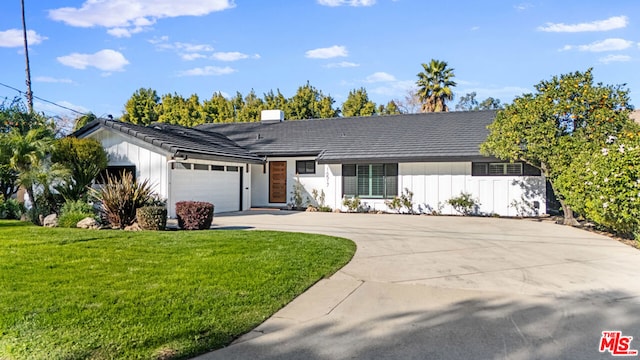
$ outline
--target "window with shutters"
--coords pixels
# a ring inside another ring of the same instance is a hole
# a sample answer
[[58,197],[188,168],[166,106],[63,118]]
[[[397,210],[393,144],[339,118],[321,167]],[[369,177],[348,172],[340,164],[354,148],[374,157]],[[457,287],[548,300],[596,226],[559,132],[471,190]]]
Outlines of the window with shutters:
[[342,167],[343,189],[343,196],[349,197],[372,198],[392,198],[397,195],[398,189],[398,183],[397,179],[398,171],[398,164],[344,164]]
[[540,176],[541,174],[540,170],[530,165],[519,162],[509,163],[479,162],[474,162],[472,165],[472,176]]

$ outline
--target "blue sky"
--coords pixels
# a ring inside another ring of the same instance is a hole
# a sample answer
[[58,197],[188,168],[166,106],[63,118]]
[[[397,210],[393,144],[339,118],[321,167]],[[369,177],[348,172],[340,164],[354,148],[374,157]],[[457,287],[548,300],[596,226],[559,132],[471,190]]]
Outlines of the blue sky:
[[[342,104],[351,89],[365,87],[371,99],[378,103],[403,98],[415,82],[422,63],[435,59],[447,61],[454,70],[458,84],[452,106],[465,93],[476,91],[480,100],[490,96],[509,102],[516,96],[533,90],[533,85],[554,75],[593,67],[596,81],[608,84],[627,84],[631,91],[632,104],[640,107],[640,4],[637,0],[581,1],[473,1],[439,2],[420,0],[293,0],[287,1],[227,0],[25,0],[34,96],[84,112],[91,111],[100,116],[108,114],[121,115],[126,101],[139,87],[152,88],[159,93],[197,94],[202,101],[218,91],[233,96],[237,90],[246,95],[253,88],[260,97],[265,91],[279,89],[288,98],[307,81]],[[0,6],[0,82],[25,91],[25,71],[19,0],[3,0]],[[36,99],[36,110],[68,117],[69,112]],[[0,97],[14,98],[18,92],[0,85]]]

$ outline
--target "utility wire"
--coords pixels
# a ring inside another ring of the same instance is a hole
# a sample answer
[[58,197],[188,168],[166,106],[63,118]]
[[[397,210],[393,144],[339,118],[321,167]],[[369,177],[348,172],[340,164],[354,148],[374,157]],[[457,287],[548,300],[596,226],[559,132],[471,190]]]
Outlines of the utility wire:
[[[84,113],[76,110],[56,103],[42,98],[34,95],[32,95],[33,97],[34,98],[44,102],[58,107],[75,113],[79,115],[86,115],[89,113]],[[0,82],[0,85],[13,90],[17,92],[22,95],[26,95],[26,93],[21,90],[11,86],[5,84]]]

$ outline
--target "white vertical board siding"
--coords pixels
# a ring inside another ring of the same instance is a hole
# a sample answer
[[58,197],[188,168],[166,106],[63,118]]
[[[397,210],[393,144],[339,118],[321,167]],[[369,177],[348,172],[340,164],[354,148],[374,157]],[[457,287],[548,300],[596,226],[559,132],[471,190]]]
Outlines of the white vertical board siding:
[[399,163],[399,194],[407,188],[414,193],[413,199],[416,211],[427,212],[441,208],[444,214],[456,214],[454,209],[445,203],[448,199],[459,196],[462,192],[469,193],[480,203],[479,211],[483,214],[496,214],[504,216],[512,216],[521,215],[513,204],[515,202],[525,202],[532,203],[537,200],[539,207],[539,214],[546,213],[546,191],[544,178],[539,176],[471,176],[471,162],[443,162],[439,163]]
[[[245,164],[227,163],[219,163],[225,167],[225,171],[198,170],[188,169],[171,169],[170,181],[171,185],[171,194],[168,208],[170,217],[175,217],[175,204],[180,201],[201,201],[213,203],[215,213],[227,212],[240,210],[240,170],[243,170],[243,178],[248,175],[244,173],[244,168]],[[226,166],[233,166],[242,167],[235,171],[226,171]]]
[[166,199],[168,195],[167,186],[167,155],[159,153],[157,149],[153,150],[151,146],[132,138],[129,138],[109,130],[104,129],[88,136],[101,142],[108,156],[109,161],[108,164],[112,166],[128,166],[132,165],[136,167],[136,178],[142,181],[148,179],[154,190],[159,196]]
[[[331,171],[326,171],[328,165],[316,164],[316,174],[301,174],[296,177],[296,160],[314,160],[316,157],[274,157],[269,159],[265,165],[252,165],[251,178],[252,189],[251,192],[251,205],[254,207],[285,207],[288,203],[292,203],[292,197],[294,189],[294,184],[299,180],[302,187],[302,193],[303,205],[314,204],[313,191],[315,188],[320,194],[321,190],[325,192],[325,203],[330,206],[329,202],[332,198],[329,192],[334,188],[330,181],[334,181]],[[287,198],[286,203],[269,203],[269,166],[268,162],[275,162],[282,161],[286,161],[287,177]]]

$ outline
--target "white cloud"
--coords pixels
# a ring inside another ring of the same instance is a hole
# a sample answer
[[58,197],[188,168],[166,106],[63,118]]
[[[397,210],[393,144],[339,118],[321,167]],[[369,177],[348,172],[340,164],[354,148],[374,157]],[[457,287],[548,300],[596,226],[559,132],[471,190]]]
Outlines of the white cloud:
[[[14,47],[23,47],[24,45],[23,31],[19,29],[11,29],[4,31],[0,31],[0,47],[5,47],[9,48]],[[29,45],[36,45],[47,39],[47,37],[37,34],[34,30],[27,30],[27,38]]]
[[591,22],[574,24],[554,23],[546,23],[545,26],[541,26],[537,28],[539,31],[550,32],[567,32],[571,33],[578,32],[596,32],[607,31],[626,27],[628,23],[628,18],[625,16],[614,16],[616,17],[611,17],[605,20],[600,20]]
[[626,62],[631,60],[631,57],[627,55],[614,55],[612,54],[605,57],[599,59],[600,64],[601,63],[606,64],[613,62]]
[[521,3],[514,6],[514,8],[518,11],[523,12],[521,11],[525,11],[533,7],[533,5],[529,3]]
[[366,77],[365,82],[371,83],[380,82],[389,82],[396,81],[396,78],[392,75],[385,72],[377,72],[375,73],[370,75]]
[[403,99],[407,95],[408,91],[415,88],[415,81],[411,80],[405,80],[403,81],[392,81],[384,83],[384,85],[372,88],[369,92],[372,94],[376,94],[390,98]]
[[202,53],[214,52],[214,48],[210,45],[206,44],[199,44],[180,42],[169,42],[169,36],[163,36],[161,37],[148,40],[149,43],[155,45],[156,49],[163,51],[165,50],[174,52],[181,58],[186,61],[190,61],[203,58],[207,58],[209,56]]
[[476,31],[480,29],[480,27],[478,26],[474,26],[469,29],[472,31]]
[[335,63],[331,63],[324,65],[324,67],[329,68],[345,68],[358,67],[361,65],[356,63],[344,61],[343,62]]
[[180,72],[178,76],[216,76],[230,74],[237,71],[230,67],[204,66],[206,67],[196,68]]
[[179,54],[179,55],[182,59],[186,61],[190,61],[202,58],[206,58],[208,56],[198,53],[186,53],[182,54]]
[[324,48],[319,48],[307,51],[305,55],[307,58],[326,59],[338,57],[348,57],[348,52],[345,46],[334,45],[330,47]]
[[58,57],[57,60],[64,65],[79,69],[85,69],[88,67],[93,67],[105,71],[122,71],[129,62],[124,56],[123,54],[117,51],[109,49],[104,49],[92,54],[73,53],[69,55]]
[[634,45],[633,41],[626,40],[618,38],[610,38],[601,41],[597,41],[590,44],[584,45],[566,45],[560,50],[563,51],[573,50],[575,49],[581,51],[594,52],[617,51],[624,50]]
[[66,83],[70,84],[74,82],[70,79],[62,78],[57,78],[46,76],[38,76],[34,78],[35,83],[36,82],[49,83]]
[[364,7],[373,5],[377,2],[374,0],[317,0],[318,4],[325,6],[335,7],[340,6]]
[[108,33],[117,37],[128,37],[132,34],[144,31],[159,19],[183,16],[202,16],[214,12],[221,11],[235,7],[233,0],[182,0],[178,1],[170,0],[86,0],[80,8],[66,7],[50,10],[49,17],[54,20],[63,22],[73,27],[104,27],[108,29]]
[[217,52],[213,54],[212,53],[212,58],[216,60],[223,61],[231,62],[232,61],[236,61],[248,58],[250,56],[249,55],[241,53],[242,52]]

